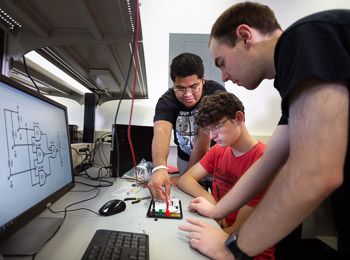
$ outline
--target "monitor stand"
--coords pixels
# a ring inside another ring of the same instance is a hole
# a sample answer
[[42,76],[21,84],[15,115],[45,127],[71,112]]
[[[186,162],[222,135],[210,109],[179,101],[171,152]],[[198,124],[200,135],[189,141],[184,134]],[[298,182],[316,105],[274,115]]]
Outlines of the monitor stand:
[[46,217],[37,217],[24,226],[11,236],[0,244],[0,254],[8,256],[14,255],[19,256],[32,255],[38,252],[45,244],[54,234],[59,227],[63,222],[64,218]]

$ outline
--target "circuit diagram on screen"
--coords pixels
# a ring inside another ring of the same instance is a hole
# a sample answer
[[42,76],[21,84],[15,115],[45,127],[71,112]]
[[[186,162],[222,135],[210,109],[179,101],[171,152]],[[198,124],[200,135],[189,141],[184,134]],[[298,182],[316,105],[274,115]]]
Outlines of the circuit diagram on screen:
[[[17,111],[14,110],[4,109],[5,130],[7,143],[8,157],[8,164],[9,172],[8,179],[10,182],[10,187],[13,187],[16,176],[20,174],[28,174],[28,176],[32,186],[41,185],[39,186],[44,186],[48,177],[52,174],[51,165],[53,163],[63,166],[63,159],[60,152],[61,148],[60,136],[58,129],[53,140],[49,140],[48,136],[49,135],[42,130],[38,121],[27,122],[23,119],[19,111],[19,107],[17,107]],[[40,117],[40,115],[35,116]]]

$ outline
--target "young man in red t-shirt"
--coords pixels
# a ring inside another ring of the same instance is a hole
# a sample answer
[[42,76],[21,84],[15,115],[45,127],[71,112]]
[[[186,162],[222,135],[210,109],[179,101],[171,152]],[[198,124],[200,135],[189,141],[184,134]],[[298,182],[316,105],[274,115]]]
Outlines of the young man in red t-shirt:
[[[203,202],[205,199],[214,205],[218,201],[229,191],[252,164],[261,157],[266,145],[258,141],[250,135],[245,125],[245,121],[244,106],[236,96],[231,93],[221,92],[203,98],[199,106],[198,117],[198,124],[216,143],[199,162],[189,169],[179,180],[179,188],[196,198],[191,203]],[[255,207],[262,197],[261,193],[241,207],[239,210],[232,212],[219,222],[224,231],[229,234],[236,232],[253,211]],[[199,183],[199,180],[209,175],[212,175],[212,182],[211,193],[207,192]],[[274,259],[274,248],[270,248],[253,259]]]

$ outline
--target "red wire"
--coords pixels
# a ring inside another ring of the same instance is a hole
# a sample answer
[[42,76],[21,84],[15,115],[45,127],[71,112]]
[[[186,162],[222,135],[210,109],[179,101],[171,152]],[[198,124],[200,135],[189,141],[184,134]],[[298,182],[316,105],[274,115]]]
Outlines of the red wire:
[[137,74],[138,64],[138,41],[139,23],[138,0],[136,0],[136,4],[135,2],[136,8],[135,28],[134,49],[134,62],[135,60],[134,69],[134,78],[132,90],[132,96],[131,109],[129,121],[128,130],[128,139],[132,156],[134,168],[134,173],[136,180],[138,179],[136,171],[136,158],[135,154],[131,137],[131,125],[133,110],[134,105],[135,93],[137,79],[138,73]]
[[150,189],[150,187],[152,187],[159,188],[164,195],[165,195],[166,199],[166,213],[165,211],[166,216],[169,216],[170,215],[169,206],[169,198],[166,194],[164,190],[160,187],[159,186],[151,185],[152,186],[147,186],[149,190],[153,200],[154,198],[154,197]]

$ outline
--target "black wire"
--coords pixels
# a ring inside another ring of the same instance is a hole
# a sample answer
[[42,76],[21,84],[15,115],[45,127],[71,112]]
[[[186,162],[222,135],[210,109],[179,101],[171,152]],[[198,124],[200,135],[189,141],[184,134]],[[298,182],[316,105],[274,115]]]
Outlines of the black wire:
[[[83,210],[89,211],[97,215],[102,216],[104,215],[99,214],[99,213],[87,208],[76,208],[78,209],[74,209],[66,210],[66,212],[72,212],[76,211]],[[55,211],[50,208],[47,208],[53,213],[61,213],[65,211],[61,210],[63,211]]]
[[[39,250],[33,254],[32,255],[32,259],[35,259],[35,257],[46,244],[55,236],[62,226],[67,216],[67,212],[81,210],[79,209],[88,210],[98,215],[100,215],[100,214],[89,209],[84,208],[69,210],[67,209],[70,207],[77,204],[91,200],[95,198],[99,195],[100,191],[101,190],[97,187],[95,187],[93,188],[98,190],[98,191],[93,197],[75,202],[66,206],[63,211],[55,211],[51,209],[51,206],[46,207],[53,213],[64,213],[63,219],[61,223],[56,230],[48,240],[46,241],[45,242]],[[88,184],[82,183],[80,183],[86,185]]]
[[100,158],[103,163],[103,165],[104,167],[109,166],[108,159],[105,153],[105,150],[103,145],[104,143],[103,141],[100,145],[101,148],[102,146],[102,154],[104,158],[107,163],[106,164],[104,163],[102,158],[101,157],[101,149],[99,149],[99,152]]
[[[117,123],[117,119],[119,112],[120,107],[122,100],[124,97],[129,80],[130,76],[131,69],[132,67],[132,63],[134,55],[135,46],[136,44],[134,39],[137,32],[136,33],[136,29],[134,35],[133,33],[132,46],[132,50],[131,54],[130,59],[127,76],[123,89],[123,91],[119,101],[114,119],[114,124],[112,125],[116,125]],[[114,128],[112,134],[112,138],[113,138],[112,142],[113,146],[113,149],[116,149],[116,157],[117,155],[116,162],[116,176],[114,177],[118,177],[119,176],[120,166],[120,160],[119,147],[118,134],[116,130],[116,128]]]
[[[87,191],[80,191],[83,192],[89,192],[95,189],[99,190],[98,191],[94,196],[83,200],[78,201],[68,205],[62,210],[57,211],[53,210],[50,205],[47,207],[49,211],[56,214],[57,213],[64,213],[63,219],[61,223],[57,228],[55,231],[47,241],[43,244],[41,248],[37,249],[39,250],[33,254],[23,255],[10,255],[13,257],[18,257],[31,256],[34,260],[36,256],[47,243],[55,236],[62,226],[65,221],[67,216],[67,212],[69,212],[81,210],[86,210],[91,212],[97,215],[102,216],[97,212],[94,211],[87,208],[81,208],[73,209],[69,210],[68,208],[74,205],[91,200],[95,198],[99,195],[100,191],[99,187],[107,187],[111,185],[106,186],[96,185],[92,185],[87,183],[76,181],[74,182],[77,183],[92,187],[94,187],[93,188]],[[79,192],[77,191],[70,191],[73,192]],[[8,255],[3,255],[6,256]]]
[[84,191],[86,190],[71,190],[68,192],[89,192],[95,189],[95,187],[92,187],[94,188]]
[[113,182],[102,180],[98,180],[101,182],[106,182],[109,184],[107,185],[94,185],[78,181],[75,181],[75,183],[77,183],[85,185],[90,187],[99,188],[109,187],[113,185]]
[[[118,116],[121,103],[121,102],[124,97],[128,83],[130,77],[131,67],[132,69],[132,64],[134,53],[136,43],[134,42],[135,36],[134,34],[133,36],[132,43],[132,51],[129,64],[127,76],[126,80],[124,85],[122,94],[118,103],[118,105],[114,119],[114,124],[116,124],[117,120],[117,116]],[[136,31],[135,32],[136,34]]]
[[80,155],[80,153],[76,148],[72,147],[70,148],[75,151],[76,151],[77,154]]
[[[109,166],[108,160],[104,152],[104,150],[103,146],[104,142],[98,142],[100,143],[96,143],[95,150],[95,154],[97,151],[97,153],[102,164],[102,167],[106,167]],[[101,151],[102,149],[102,154],[104,158],[103,159],[101,155]]]
[[25,55],[23,55],[23,58],[24,68],[28,76],[36,88],[38,93],[40,94],[40,90],[33,79],[32,78],[27,69],[27,67]]
[[[67,212],[82,210],[87,210],[94,213],[98,215],[100,215],[100,214],[92,210],[85,208],[81,208],[68,210],[68,208],[74,205],[91,200],[97,197],[99,194],[101,190],[97,187],[96,186],[91,190],[95,189],[99,190],[98,191],[94,196],[83,200],[78,201],[68,205],[62,210],[57,211],[53,210],[49,205],[48,209],[53,213],[60,213],[64,212],[64,213],[66,217]],[[78,182],[79,183],[84,184],[82,185],[87,185],[86,183]]]
[[106,173],[103,177],[101,172],[101,178],[110,177],[110,168],[108,167],[100,167],[99,169],[99,173],[98,173],[99,175],[101,171],[105,169],[106,171]]
[[[95,166],[96,165],[100,167],[107,168],[111,165],[110,164],[103,148],[103,144],[105,143],[104,138],[110,136],[111,136],[111,132],[105,132],[101,137],[97,138],[94,144],[94,149],[90,152],[92,152],[92,156],[91,160],[95,162]],[[98,165],[95,161],[95,157],[97,152],[99,157],[99,158],[102,163],[102,165]],[[101,155],[101,154],[101,150],[102,148],[102,153],[104,157],[103,159]],[[105,160],[105,161],[103,160],[104,158]]]

